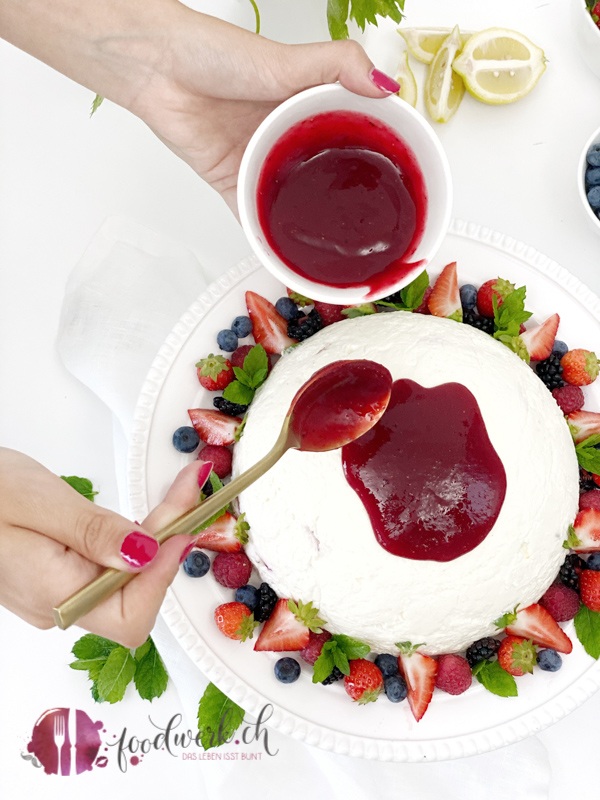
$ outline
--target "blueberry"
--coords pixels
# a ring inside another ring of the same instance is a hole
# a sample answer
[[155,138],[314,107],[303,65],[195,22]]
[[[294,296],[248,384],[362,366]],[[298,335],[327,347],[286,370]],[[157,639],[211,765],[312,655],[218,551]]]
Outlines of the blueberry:
[[300,675],[301,670],[299,662],[295,659],[290,657],[282,657],[275,663],[274,670],[275,676],[280,682],[288,684],[296,681]]
[[553,354],[557,355],[562,358],[569,350],[568,345],[564,342],[557,339],[554,343],[552,351]]
[[204,552],[200,550],[192,550],[183,562],[184,571],[191,577],[197,578],[205,575],[209,571],[210,565],[210,560]]
[[244,604],[252,611],[254,611],[258,603],[259,597],[259,590],[251,585],[247,584],[237,589],[235,593],[235,600]]
[[381,672],[384,678],[394,675],[397,675],[399,671],[398,666],[398,660],[396,656],[389,654],[378,654],[375,659],[375,663]]
[[172,441],[174,446],[179,452],[186,453],[191,453],[198,447],[200,439],[197,433],[193,427],[187,426],[181,426],[173,434]]
[[595,212],[600,208],[600,186],[592,186],[587,193],[587,198],[590,205]]
[[238,338],[244,338],[251,334],[253,328],[251,320],[248,316],[238,316],[232,321],[231,329]]
[[587,154],[587,163],[592,167],[600,167],[600,144],[594,144],[590,149]]
[[288,321],[291,321],[297,319],[301,313],[297,306],[291,298],[284,296],[277,300],[275,307],[277,311],[282,317]]
[[593,552],[588,558],[586,564],[587,569],[590,569],[596,571],[600,571],[600,552]]
[[587,187],[591,187],[600,185],[600,167],[595,168],[588,168],[586,172],[585,179]]
[[232,352],[238,348],[238,336],[230,329],[224,329],[219,332],[217,336],[217,343],[221,350],[228,352]]
[[477,290],[475,286],[470,284],[465,284],[460,287],[460,296],[462,308],[466,310],[472,310],[476,306],[477,296]]
[[407,686],[401,675],[391,675],[384,679],[384,690],[386,695],[390,701],[395,703],[400,702],[406,698],[407,694]]
[[545,671],[555,672],[561,668],[562,664],[562,659],[559,653],[552,649],[541,649],[537,655],[537,661],[540,668]]

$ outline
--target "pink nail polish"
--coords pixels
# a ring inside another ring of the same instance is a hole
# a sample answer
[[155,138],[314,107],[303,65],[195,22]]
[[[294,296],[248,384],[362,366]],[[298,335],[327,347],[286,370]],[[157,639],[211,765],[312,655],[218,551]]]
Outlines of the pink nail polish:
[[202,464],[202,465],[198,473],[198,485],[201,489],[203,487],[208,479],[213,468],[213,462],[206,462]]
[[179,564],[183,563],[196,544],[196,539],[195,539],[187,545],[186,546],[183,551],[180,557]]
[[135,568],[140,568],[145,566],[153,560],[159,551],[159,543],[152,537],[139,531],[133,531],[124,538],[120,551],[121,556],[126,563]]
[[388,93],[397,93],[401,88],[399,83],[383,72],[375,68],[373,68],[370,73],[370,78],[372,81],[379,89]]

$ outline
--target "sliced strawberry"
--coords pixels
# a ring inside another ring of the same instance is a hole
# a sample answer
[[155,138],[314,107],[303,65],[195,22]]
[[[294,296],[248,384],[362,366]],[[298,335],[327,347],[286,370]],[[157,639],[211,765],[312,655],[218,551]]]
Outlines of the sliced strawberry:
[[239,519],[227,511],[222,515],[216,521],[198,534],[195,546],[217,552],[239,552],[248,540],[248,525],[245,521],[243,513]]
[[408,702],[414,717],[418,721],[422,718],[432,698],[438,666],[436,659],[420,653],[412,648],[408,648],[405,652],[401,652],[398,658],[398,665],[407,685],[408,693]]
[[457,273],[456,262],[452,262],[446,265],[438,277],[434,285],[428,300],[428,307],[432,315],[448,318],[458,321],[462,321],[462,308],[457,277]]
[[586,569],[581,572],[580,577],[580,586],[581,600],[585,606],[589,608],[593,611],[600,612],[600,571]]
[[578,512],[575,518],[572,531],[570,531],[569,542],[570,548],[576,552],[583,553],[587,553],[600,550],[600,511],[595,508],[586,508]]
[[536,603],[518,611],[511,616],[515,618],[504,628],[507,634],[532,640],[534,644],[543,647],[551,648],[563,653],[570,653],[572,649],[572,642],[547,610],[541,604]]
[[248,290],[245,295],[247,309],[253,325],[253,335],[256,342],[262,345],[267,352],[273,354],[279,354],[286,348],[297,343],[287,335],[287,322],[276,310],[273,304],[260,295]]
[[600,434],[600,413],[581,410],[568,414],[566,418],[575,443],[576,444],[580,443],[590,436],[596,434]]
[[242,421],[240,417],[233,417],[226,415],[219,411],[210,409],[195,408],[187,411],[193,426],[201,440],[207,444],[214,445],[229,445],[234,443],[237,430]]
[[540,361],[546,359],[551,355],[560,320],[559,315],[555,313],[539,325],[529,329],[519,335],[529,355],[531,361]]
[[321,632],[322,620],[317,617],[318,611],[312,607],[312,603],[295,603],[291,600],[280,598],[277,602],[271,614],[265,623],[256,642],[254,649],[258,651],[299,651],[307,646],[309,639],[310,631]]

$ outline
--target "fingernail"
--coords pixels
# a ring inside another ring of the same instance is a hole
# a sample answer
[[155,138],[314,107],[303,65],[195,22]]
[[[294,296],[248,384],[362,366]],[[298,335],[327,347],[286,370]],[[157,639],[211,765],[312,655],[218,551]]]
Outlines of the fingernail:
[[370,73],[370,78],[372,81],[379,89],[388,93],[397,93],[401,88],[399,83],[383,72],[375,68],[373,68]]
[[208,479],[212,471],[213,467],[213,462],[204,462],[201,467],[198,473],[198,477],[197,481],[200,488],[202,488]]
[[186,545],[180,557],[179,564],[183,563],[196,544],[196,539],[195,539]]
[[146,534],[139,531],[131,531],[124,539],[120,549],[121,556],[126,563],[131,566],[136,568],[140,568],[145,566],[153,560],[157,554],[160,546],[156,539]]

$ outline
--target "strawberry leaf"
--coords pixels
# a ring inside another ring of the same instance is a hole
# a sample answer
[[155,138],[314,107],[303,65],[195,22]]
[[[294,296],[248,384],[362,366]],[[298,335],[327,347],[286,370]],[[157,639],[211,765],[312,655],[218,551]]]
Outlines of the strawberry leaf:
[[497,661],[481,661],[473,669],[473,674],[477,679],[486,689],[492,693],[502,697],[508,697],[517,696],[518,692],[516,682],[513,676],[503,669]]
[[516,621],[517,617],[517,606],[514,610],[506,613],[496,620],[495,619],[494,623],[498,629],[502,630],[504,629]]
[[585,650],[591,657],[596,659],[600,658],[600,613],[593,611],[582,604],[574,619],[575,630],[578,638]]
[[574,525],[569,525],[568,529],[568,533],[567,537],[563,543],[563,547],[566,549],[574,549],[580,545],[581,541],[577,535]]

